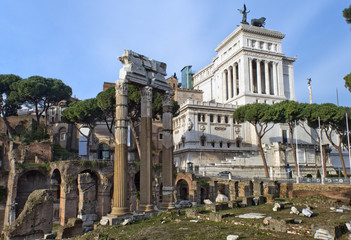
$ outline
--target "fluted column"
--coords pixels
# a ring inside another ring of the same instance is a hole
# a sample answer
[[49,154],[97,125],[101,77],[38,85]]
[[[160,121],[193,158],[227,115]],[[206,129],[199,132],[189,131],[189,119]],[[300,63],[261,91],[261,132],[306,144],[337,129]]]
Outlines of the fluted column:
[[252,94],[254,91],[253,75],[252,60],[253,59],[249,58],[249,64],[250,80],[250,90]]
[[141,124],[140,145],[141,149],[140,170],[140,201],[139,210],[144,212],[148,212],[153,211],[152,196],[152,87],[146,86],[141,89]]
[[233,66],[233,97],[237,96],[237,69],[235,63]]
[[172,115],[173,97],[174,93],[168,91],[163,94],[162,98],[163,110],[163,115],[162,119],[163,123],[163,139],[162,143],[163,147],[162,152],[162,179],[163,183],[162,194],[162,208],[167,209],[174,209],[174,199],[173,195],[174,187],[174,177],[173,173],[174,169],[173,162],[173,136]]
[[265,80],[266,94],[269,95],[270,95],[270,83],[269,68],[268,61],[264,61],[265,69]]
[[228,93],[229,92],[228,96],[229,100],[231,98],[233,98],[233,68],[231,67],[229,68],[228,69],[228,77],[229,85],[229,89]]
[[278,96],[279,95],[278,88],[277,69],[277,65],[274,61],[272,65],[273,69],[273,75],[274,91],[274,95]]
[[115,132],[115,146],[114,169],[114,174],[113,205],[111,215],[114,216],[120,216],[125,215],[129,213],[128,190],[128,178],[127,180],[128,172],[128,151],[127,147],[128,127],[128,108],[127,104],[128,96],[128,87],[127,83],[123,80],[117,80],[115,85],[116,89],[116,109]]
[[261,69],[260,60],[256,60],[256,64],[257,76],[257,82],[258,90],[258,94],[261,94],[262,93],[261,78]]

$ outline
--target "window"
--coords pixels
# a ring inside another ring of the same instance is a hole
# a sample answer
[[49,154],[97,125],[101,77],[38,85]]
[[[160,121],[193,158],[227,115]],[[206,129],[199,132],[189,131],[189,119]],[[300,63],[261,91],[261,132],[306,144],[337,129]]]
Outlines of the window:
[[163,134],[161,133],[159,133],[159,140],[162,140],[163,138]]
[[220,148],[222,148],[223,144],[221,141],[219,144]]
[[227,147],[230,148],[231,144],[230,142],[227,142]]
[[60,135],[60,141],[65,141],[66,139],[66,133],[65,132],[61,132]]
[[215,147],[215,142],[213,142],[211,143],[212,147]]
[[205,122],[205,114],[203,114],[202,117],[202,122]]
[[282,130],[282,141],[283,143],[287,143],[287,130]]
[[228,116],[225,116],[225,123],[228,123]]
[[201,122],[201,115],[202,114],[198,113],[198,121]]
[[210,114],[210,122],[213,122],[213,114]]
[[217,122],[220,123],[221,123],[221,116],[219,114],[217,117]]

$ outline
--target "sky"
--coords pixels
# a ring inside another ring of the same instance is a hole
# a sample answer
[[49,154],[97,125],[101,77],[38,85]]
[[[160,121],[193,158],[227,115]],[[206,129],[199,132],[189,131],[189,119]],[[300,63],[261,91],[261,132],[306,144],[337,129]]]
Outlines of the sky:
[[292,1],[282,0],[166,0],[99,0],[30,0],[0,0],[0,74],[15,74],[25,78],[35,75],[59,79],[73,88],[73,95],[80,99],[92,98],[102,91],[103,83],[117,81],[119,70],[122,66],[117,57],[123,54],[124,49],[132,50],[153,59],[167,63],[168,77],[176,73],[180,80],[180,71],[184,66],[192,65],[195,72],[209,64],[216,55],[214,48],[240,24],[241,16],[237,9],[242,9],[244,2],[249,10],[248,21],[252,18],[266,17],[266,28],[287,34],[282,43],[283,53],[289,57],[297,57],[294,68],[296,98],[300,102],[309,102],[307,78],[312,78],[313,102],[318,103],[330,102],[336,104],[343,106],[351,106],[351,94],[344,86],[344,76],[351,72],[351,27],[342,16],[342,10],[351,4],[350,0],[296,0]]

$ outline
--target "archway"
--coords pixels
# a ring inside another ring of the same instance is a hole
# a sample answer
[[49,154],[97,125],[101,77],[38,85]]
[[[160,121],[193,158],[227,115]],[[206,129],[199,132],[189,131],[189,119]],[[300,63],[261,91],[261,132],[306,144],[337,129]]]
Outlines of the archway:
[[189,200],[189,188],[188,184],[185,180],[182,180],[178,181],[178,182],[176,186],[177,192],[177,199],[180,200]]
[[60,213],[60,204],[61,186],[61,174],[59,170],[57,169],[55,169],[52,174],[50,181],[50,183],[53,195],[53,221],[59,221]]
[[17,190],[17,195],[15,201],[17,203],[16,210],[16,218],[17,218],[23,209],[28,197],[34,190],[47,188],[47,186],[46,177],[40,172],[36,170],[32,170],[25,173],[21,175],[22,176],[18,179]]

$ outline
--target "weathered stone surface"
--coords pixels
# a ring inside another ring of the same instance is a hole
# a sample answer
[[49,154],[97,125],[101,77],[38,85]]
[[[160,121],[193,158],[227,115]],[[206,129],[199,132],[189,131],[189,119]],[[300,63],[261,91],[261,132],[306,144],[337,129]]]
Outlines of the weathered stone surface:
[[23,210],[19,216],[4,232],[6,237],[10,239],[34,239],[43,238],[45,233],[50,233],[52,229],[53,209],[53,199],[51,191],[46,189],[42,189],[33,191],[29,196]]
[[198,209],[194,208],[189,208],[191,209],[186,209],[185,213],[187,217],[196,218],[199,214],[199,213]]
[[264,225],[261,225],[260,229],[268,229],[273,231],[282,232],[286,232],[287,230],[286,220],[278,220],[270,217],[268,217],[263,220]]
[[209,214],[209,218],[211,221],[220,222],[222,221],[222,218],[223,214],[222,213],[212,212]]
[[228,209],[228,203],[217,203],[213,204],[207,204],[205,205],[205,209],[210,211],[212,212],[216,212],[221,210]]
[[235,240],[239,239],[239,235],[228,235],[226,239],[229,240]]
[[246,205],[244,206],[250,206],[254,205],[253,198],[254,197],[244,197],[242,203]]
[[82,219],[76,218],[70,218],[65,226],[61,226],[58,231],[57,238],[58,239],[70,238],[73,237],[81,235],[83,232],[83,223]]
[[229,200],[229,198],[225,195],[220,193],[220,194],[217,195],[216,199],[216,203],[228,202]]

